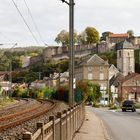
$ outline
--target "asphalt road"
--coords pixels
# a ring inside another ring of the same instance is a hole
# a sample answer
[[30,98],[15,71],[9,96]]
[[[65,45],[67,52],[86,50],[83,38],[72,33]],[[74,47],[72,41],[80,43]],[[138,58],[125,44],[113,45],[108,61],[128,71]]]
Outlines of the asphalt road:
[[102,119],[106,127],[111,140],[140,140],[140,110],[138,110],[135,112],[127,112],[115,111],[111,111],[106,109],[88,108],[90,107],[86,108],[89,109],[93,111],[96,115]]

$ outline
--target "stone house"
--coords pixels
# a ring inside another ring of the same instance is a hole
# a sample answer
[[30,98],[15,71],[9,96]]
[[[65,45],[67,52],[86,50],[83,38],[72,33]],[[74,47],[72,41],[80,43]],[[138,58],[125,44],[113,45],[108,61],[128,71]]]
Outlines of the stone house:
[[[3,96],[8,96],[12,89],[14,85],[15,84],[10,83],[12,82],[6,81],[1,81],[0,84],[1,89],[0,87],[1,91],[1,94],[2,92]],[[11,96],[11,95],[10,94],[10,96]]]
[[114,86],[116,89],[116,93],[118,94],[118,98],[121,100],[127,99],[136,101],[140,102],[140,74],[136,73],[132,73],[126,76],[121,75],[121,74],[117,76],[114,80],[111,85],[115,85]]
[[105,61],[96,54],[94,54],[94,55],[89,58],[88,58],[75,67],[75,75],[76,81],[84,80],[88,80],[95,84],[99,84],[101,88],[101,90],[104,89],[105,91],[105,95],[104,95],[107,99],[108,101],[108,94],[107,94],[109,90],[109,66],[108,61]]
[[63,72],[65,73],[61,73],[60,78],[60,84],[63,85],[68,85],[69,83],[69,72]]
[[47,83],[45,84],[49,87],[57,88],[61,86],[68,85],[69,83],[69,72],[66,72],[62,73],[55,73],[50,75],[50,77],[44,77],[43,80]]
[[115,51],[115,48],[116,44],[121,42],[124,41],[129,38],[129,35],[127,34],[116,34],[110,33],[108,37],[106,37],[106,41],[102,41],[97,45],[97,49],[98,53],[102,53],[107,52]]
[[42,88],[46,86],[46,82],[43,80],[37,80],[33,82],[31,82],[30,88],[32,88],[37,89]]
[[117,34],[110,33],[108,37],[107,38],[107,42],[110,43],[118,43],[123,41],[129,38],[129,35],[127,33]]
[[119,74],[120,76],[120,73],[118,69],[112,64],[111,64],[109,68],[109,81],[110,87],[109,85],[110,89],[110,90],[112,94],[113,102],[116,100],[114,99],[118,97],[117,90],[117,89],[113,84],[111,85],[113,79],[115,79]]

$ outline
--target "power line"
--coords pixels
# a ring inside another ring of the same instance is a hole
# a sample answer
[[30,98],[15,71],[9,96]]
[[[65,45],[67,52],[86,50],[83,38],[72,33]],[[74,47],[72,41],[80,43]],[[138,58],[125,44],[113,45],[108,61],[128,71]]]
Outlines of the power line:
[[28,12],[31,18],[35,28],[39,36],[41,41],[45,44],[45,42],[44,42],[39,30],[34,19],[32,15],[32,13],[26,1],[27,0],[24,0],[24,2],[28,10]]
[[0,34],[2,37],[10,42],[10,40],[6,35],[5,37],[5,33],[4,35],[0,30]]
[[31,30],[28,24],[20,11],[17,5],[14,0],[12,0],[12,1],[18,12],[23,20],[23,21],[27,27],[32,36],[37,44],[39,44],[38,41]]

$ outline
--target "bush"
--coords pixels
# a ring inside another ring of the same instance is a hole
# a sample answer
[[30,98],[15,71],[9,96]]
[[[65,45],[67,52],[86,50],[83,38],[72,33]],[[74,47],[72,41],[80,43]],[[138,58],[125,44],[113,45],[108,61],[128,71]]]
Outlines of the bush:
[[83,99],[84,98],[81,90],[77,89],[76,88],[74,96],[76,104],[77,103],[81,103]]
[[68,93],[69,91],[67,87],[60,87],[60,88],[53,92],[51,96],[51,99],[59,100],[63,101],[68,102]]
[[28,92],[26,91],[27,92],[23,92],[21,95],[22,98],[28,98]]
[[100,104],[94,103],[93,102],[93,107],[99,108],[100,106]]
[[114,104],[109,104],[109,106],[108,106],[110,110],[114,110],[119,109],[119,106],[118,106]]
[[135,106],[136,108],[140,109],[140,103],[136,103]]

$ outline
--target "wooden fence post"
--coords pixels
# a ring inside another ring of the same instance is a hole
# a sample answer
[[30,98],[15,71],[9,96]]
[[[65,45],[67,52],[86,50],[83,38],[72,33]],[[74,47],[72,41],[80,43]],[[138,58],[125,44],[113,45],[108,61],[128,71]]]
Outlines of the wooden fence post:
[[62,140],[62,113],[61,112],[57,112],[57,117],[60,118],[60,140]]
[[66,119],[65,117],[66,121],[66,140],[68,140],[68,117],[67,110],[64,110],[65,115],[66,113]]
[[69,134],[70,138],[69,136],[68,140],[71,140],[71,137],[72,133],[71,135],[72,131],[71,132],[72,128],[71,121],[72,123],[71,116],[71,110],[72,109],[68,108],[69,113],[70,111],[69,116],[70,126],[69,131],[70,129],[70,136]]
[[75,121],[76,123],[75,118],[75,111],[76,109],[74,105],[73,112],[73,135],[75,132]]
[[37,125],[37,129],[41,129],[41,134],[42,140],[44,140],[44,123],[42,122],[38,122]]
[[72,116],[71,123],[71,129],[72,127],[71,134],[71,140],[73,138],[74,130],[74,107],[71,107],[71,118]]
[[23,134],[23,140],[32,140],[32,133],[30,132],[25,132],[27,133]]
[[76,105],[75,116],[75,132],[77,132],[77,122],[78,124],[77,115],[77,109],[78,109]]
[[52,125],[53,133],[53,140],[55,140],[55,117],[56,116],[52,115],[50,116],[49,117],[49,121],[53,121],[53,127]]

